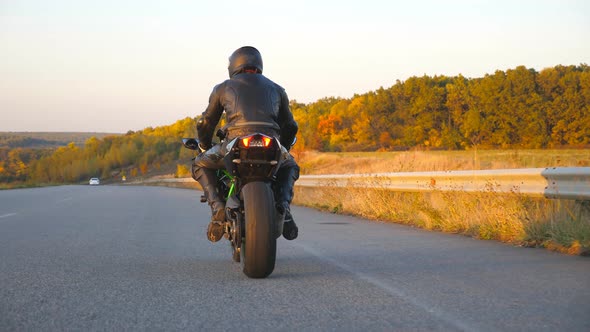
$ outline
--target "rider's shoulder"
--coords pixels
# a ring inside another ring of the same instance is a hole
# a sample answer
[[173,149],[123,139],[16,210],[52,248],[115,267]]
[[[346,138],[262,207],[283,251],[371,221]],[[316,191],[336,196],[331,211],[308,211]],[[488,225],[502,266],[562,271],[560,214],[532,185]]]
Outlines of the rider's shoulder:
[[230,83],[230,80],[228,79],[214,86],[213,91],[213,93],[220,92]]
[[281,93],[286,93],[284,88],[280,85],[274,82],[272,82],[277,90]]
[[261,79],[267,82],[265,83],[272,86],[275,88],[280,91],[283,91],[284,89],[283,87],[274,81],[267,77],[261,74],[259,75],[255,75],[257,76]]

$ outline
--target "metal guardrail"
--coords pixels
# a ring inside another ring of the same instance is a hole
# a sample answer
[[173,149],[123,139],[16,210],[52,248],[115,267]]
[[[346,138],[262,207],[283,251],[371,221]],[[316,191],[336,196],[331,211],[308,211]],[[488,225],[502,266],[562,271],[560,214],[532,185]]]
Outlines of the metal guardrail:
[[590,167],[559,167],[557,168],[537,168],[463,171],[419,172],[326,175],[313,175],[301,176],[295,185],[303,187],[358,187],[390,190],[404,192],[421,192],[444,191],[514,193],[532,196],[560,199],[590,200]]
[[[417,172],[358,174],[314,175],[302,175],[295,185],[301,187],[354,187],[378,189],[384,189],[402,192],[425,192],[440,191],[514,193],[530,196],[543,197],[557,199],[590,200],[590,167],[558,167],[556,168],[537,168],[461,171]],[[193,182],[193,178],[179,178],[177,179],[152,179],[144,181],[144,183],[157,182]]]

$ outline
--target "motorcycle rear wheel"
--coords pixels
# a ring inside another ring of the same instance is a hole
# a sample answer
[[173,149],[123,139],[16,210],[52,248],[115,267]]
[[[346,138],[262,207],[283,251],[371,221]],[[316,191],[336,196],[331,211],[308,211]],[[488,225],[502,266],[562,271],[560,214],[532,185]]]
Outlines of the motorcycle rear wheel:
[[264,278],[270,275],[273,271],[275,266],[276,254],[275,218],[274,197],[270,184],[263,182],[249,182],[242,189],[245,219],[245,237],[242,242],[241,251],[243,268],[243,272],[250,278]]

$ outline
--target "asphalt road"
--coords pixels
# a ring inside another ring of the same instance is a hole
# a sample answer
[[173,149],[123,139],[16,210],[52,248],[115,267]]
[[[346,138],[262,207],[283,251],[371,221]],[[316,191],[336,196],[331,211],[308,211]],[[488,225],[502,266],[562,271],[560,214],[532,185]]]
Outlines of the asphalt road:
[[129,330],[298,330],[313,331],[348,330],[537,331],[590,331],[590,259],[563,255],[539,249],[517,248],[490,241],[480,241],[461,236],[429,232],[400,225],[381,223],[294,207],[292,212],[300,227],[300,238],[294,241],[279,240],[276,269],[268,279],[254,280],[242,274],[239,264],[232,263],[228,241],[212,244],[206,240],[205,231],[209,216],[208,206],[198,203],[199,193],[191,190],[154,187],[113,186],[64,186],[48,188],[0,191],[0,331]]

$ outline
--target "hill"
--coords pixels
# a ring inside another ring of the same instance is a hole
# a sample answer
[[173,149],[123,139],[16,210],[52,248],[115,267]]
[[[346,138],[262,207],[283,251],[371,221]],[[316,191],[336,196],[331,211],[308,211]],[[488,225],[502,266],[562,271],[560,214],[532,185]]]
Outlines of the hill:
[[[34,136],[30,133],[8,133],[7,144],[18,142],[24,144],[46,144],[43,148],[17,147],[0,147],[0,182],[16,185],[31,185],[80,182],[92,177],[100,177],[104,179],[117,178],[124,175],[133,177],[154,170],[160,170],[164,166],[185,156],[181,150],[181,138],[194,136],[195,119],[187,118],[170,125],[153,128],[149,127],[136,132],[131,131],[120,135],[88,133],[38,133]],[[189,160],[191,155],[185,155]],[[53,147],[46,145],[53,143]],[[69,143],[63,144],[68,139]]]
[[590,66],[582,64],[578,66],[556,66],[538,71],[521,66],[476,78],[437,76],[412,77],[404,81],[398,81],[392,86],[349,98],[325,98],[306,105],[293,102],[291,106],[295,118],[300,125],[298,148],[323,151],[385,151],[416,148],[454,150],[477,148],[495,149],[528,148],[589,147],[590,141]]
[[95,137],[101,139],[107,136],[116,135],[120,134],[108,133],[82,132],[0,132],[0,148],[4,147],[11,148],[43,148],[65,146],[71,142],[79,146],[83,145],[85,141],[92,137]]
[[[347,99],[328,97],[306,105],[291,101],[291,107],[294,117],[299,124],[298,142],[294,149],[295,154],[305,151],[339,152],[414,150],[454,150],[582,148],[590,146],[590,66],[583,64],[577,66],[556,66],[539,72],[522,66],[477,78],[434,76],[411,77],[388,88],[383,88]],[[117,135],[90,133],[5,133],[0,138],[0,182],[36,185],[43,183],[69,183],[85,181],[90,177],[99,176],[104,179],[116,179],[123,176],[132,177],[161,170],[163,166],[186,165],[194,155],[181,147],[180,138],[195,136],[195,118],[185,118],[173,124]]]

